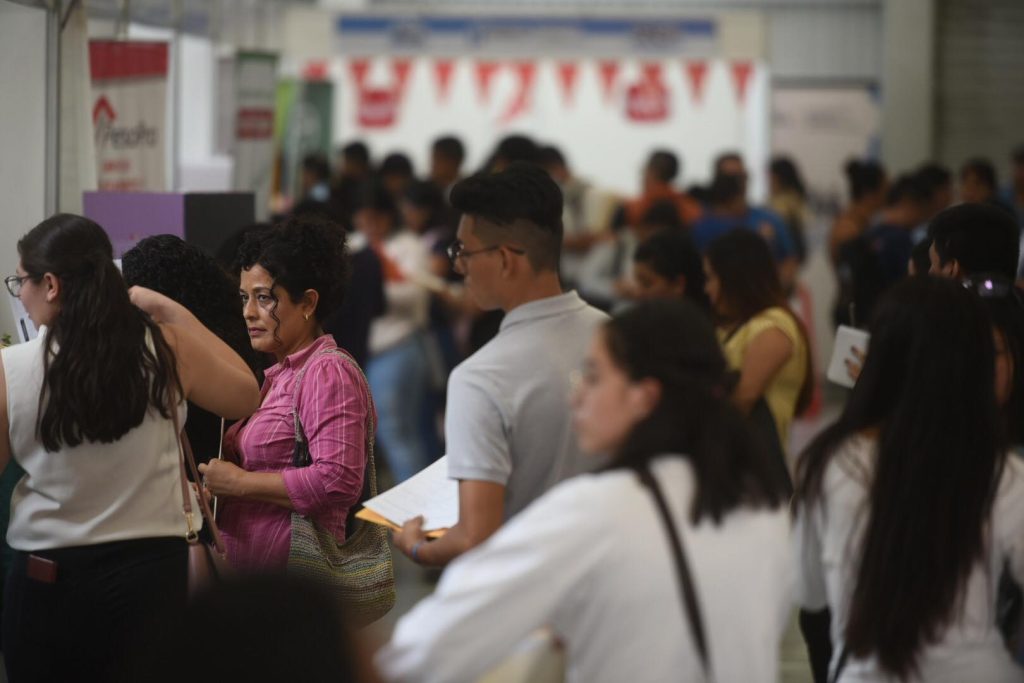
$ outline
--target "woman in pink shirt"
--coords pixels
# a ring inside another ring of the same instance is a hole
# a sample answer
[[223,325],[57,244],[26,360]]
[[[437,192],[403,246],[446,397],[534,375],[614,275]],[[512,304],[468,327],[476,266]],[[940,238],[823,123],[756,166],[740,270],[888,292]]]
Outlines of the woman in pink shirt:
[[[278,362],[266,371],[260,408],[253,416],[231,428],[225,437],[225,459],[200,467],[208,491],[222,498],[219,521],[232,566],[243,571],[283,571],[287,566],[291,537],[291,512],[296,511],[332,532],[339,541],[344,540],[348,510],[360,500],[367,461],[367,418],[374,405],[361,370],[321,327],[321,320],[341,305],[349,268],[343,231],[334,224],[310,217],[300,217],[249,236],[239,250],[241,304],[253,348],[273,356]],[[294,467],[295,433],[294,407],[308,444],[312,464],[307,467]]]

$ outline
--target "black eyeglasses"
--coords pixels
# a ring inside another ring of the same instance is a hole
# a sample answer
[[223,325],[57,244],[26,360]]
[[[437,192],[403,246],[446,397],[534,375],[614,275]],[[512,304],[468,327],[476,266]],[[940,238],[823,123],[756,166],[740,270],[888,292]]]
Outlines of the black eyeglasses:
[[447,247],[447,256],[453,264],[460,260],[465,260],[473,256],[480,254],[498,250],[504,247],[510,252],[521,255],[525,254],[525,250],[505,245],[493,245],[475,250],[466,250],[462,241],[455,241]]
[[32,279],[31,275],[22,276],[12,275],[4,278],[4,282],[11,296],[16,298],[19,297],[23,282]]

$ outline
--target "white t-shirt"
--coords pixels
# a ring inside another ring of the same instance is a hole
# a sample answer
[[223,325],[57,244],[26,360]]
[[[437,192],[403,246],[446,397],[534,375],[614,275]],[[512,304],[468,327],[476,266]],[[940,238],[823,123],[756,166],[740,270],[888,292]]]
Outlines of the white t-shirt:
[[[668,536],[650,493],[631,471],[617,470],[600,474],[579,476],[554,488],[505,525],[485,543],[457,559],[446,570],[436,591],[398,622],[392,641],[377,655],[376,663],[386,680],[434,683],[474,680],[505,657],[529,632],[548,624],[566,645],[568,682],[635,682],[704,681],[685,607]],[[707,518],[694,527],[689,516],[695,485],[691,467],[682,457],[657,458],[653,467],[681,536],[701,607],[714,679],[721,682],[759,683],[777,680],[780,642],[790,610],[789,516],[784,506],[774,510],[735,509],[717,525]]]
[[[823,481],[824,500],[810,509],[800,507],[794,529],[793,543],[797,577],[797,602],[806,609],[819,610],[827,607],[831,610],[833,654],[831,669],[835,668],[843,643],[843,635],[856,578],[856,564],[866,526],[870,475],[876,455],[876,441],[856,435],[841,446],[827,467]],[[984,562],[976,565],[967,582],[962,611],[937,644],[926,647],[920,658],[920,677],[912,681],[944,683],[1024,681],[1024,670],[1012,663],[996,624],[995,592],[1006,561],[1016,581],[1024,580],[1024,463],[1011,455],[1007,460],[992,512],[990,550]],[[875,658],[860,660],[850,657],[839,681],[847,683],[887,682],[892,679],[880,672]]]
[[498,335],[454,370],[449,378],[445,427],[449,472],[452,479],[486,481],[506,486],[505,511],[508,519],[558,482],[600,464],[599,460],[580,453],[570,426],[570,375],[581,369],[595,329],[609,318],[606,314],[585,304],[574,291],[524,304],[509,312],[502,321]]
[[[151,408],[142,423],[111,444],[85,442],[75,447],[48,453],[35,436],[38,402],[43,379],[43,353],[46,328],[42,328],[37,339],[1,351],[7,386],[7,408],[12,456],[26,472],[13,491],[7,540],[14,549],[28,551],[97,544],[107,542],[156,537],[185,537],[186,526],[183,514],[179,454],[173,423]],[[198,504],[193,496],[196,528],[202,524]],[[186,403],[178,405],[181,424],[185,421]]]
[[[368,343],[371,355],[381,353],[404,341],[417,332],[426,328],[429,314],[430,292],[415,279],[417,275],[429,272],[430,253],[421,239],[409,230],[402,230],[388,239],[384,246],[384,253],[406,277],[406,280],[385,282],[384,288],[386,304],[384,313],[372,321]],[[356,297],[360,293],[351,293]]]

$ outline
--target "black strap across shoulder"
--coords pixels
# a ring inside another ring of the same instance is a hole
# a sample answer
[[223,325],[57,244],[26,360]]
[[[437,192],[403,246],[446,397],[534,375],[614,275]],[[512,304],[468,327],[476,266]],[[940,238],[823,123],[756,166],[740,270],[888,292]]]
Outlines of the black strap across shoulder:
[[707,680],[712,680],[706,633],[701,610],[695,586],[679,533],[660,487],[646,463],[636,471],[641,483],[650,490],[664,525],[672,549],[683,594],[685,611],[693,634],[696,647]]
[[847,663],[849,656],[849,649],[844,645],[840,652],[840,656],[837,662],[836,668],[831,678],[831,683],[837,683]]

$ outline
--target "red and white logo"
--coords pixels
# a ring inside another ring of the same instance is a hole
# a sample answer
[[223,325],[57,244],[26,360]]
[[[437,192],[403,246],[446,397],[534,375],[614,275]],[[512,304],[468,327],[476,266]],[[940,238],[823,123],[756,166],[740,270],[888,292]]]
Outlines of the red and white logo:
[[663,82],[659,65],[645,65],[641,80],[627,89],[626,112],[628,120],[639,123],[650,123],[664,121],[669,117],[669,91]]

